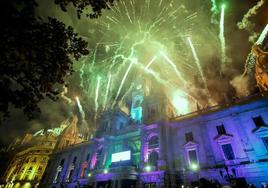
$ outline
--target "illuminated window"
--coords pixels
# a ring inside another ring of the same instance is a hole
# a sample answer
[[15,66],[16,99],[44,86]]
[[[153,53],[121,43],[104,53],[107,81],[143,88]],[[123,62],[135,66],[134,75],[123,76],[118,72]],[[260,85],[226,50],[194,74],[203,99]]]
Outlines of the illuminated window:
[[81,178],[85,178],[85,176],[87,173],[86,172],[88,165],[87,161],[85,161],[82,165],[82,170],[80,176]]
[[67,176],[66,180],[71,181],[72,181],[72,177],[74,172],[75,166],[77,159],[76,155],[73,159],[71,166],[69,168],[69,172]]
[[219,135],[224,134],[226,134],[226,131],[224,125],[223,124],[221,125],[216,126],[217,131]]
[[232,145],[230,144],[224,144],[223,146],[222,144],[222,149],[225,157],[227,161],[228,160],[234,160],[235,159],[234,152],[233,153]]
[[185,138],[186,142],[194,141],[193,140],[193,136],[192,132],[189,132],[185,134]]
[[60,177],[63,167],[65,160],[66,159],[62,159],[59,166],[58,165],[57,170],[53,183],[56,183],[60,181]]
[[265,124],[262,117],[260,116],[255,116],[257,117],[253,117],[252,119],[255,124],[256,127],[264,126]]

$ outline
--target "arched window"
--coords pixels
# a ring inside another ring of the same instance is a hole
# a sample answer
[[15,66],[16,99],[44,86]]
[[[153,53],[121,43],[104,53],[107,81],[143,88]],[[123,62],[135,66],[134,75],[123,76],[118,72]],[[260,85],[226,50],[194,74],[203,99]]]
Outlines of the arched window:
[[62,159],[58,167],[57,166],[57,171],[55,177],[53,181],[53,183],[56,183],[60,181],[60,178],[62,170],[64,165],[65,159]]
[[156,151],[152,151],[149,155],[149,160],[148,161],[150,165],[157,167],[157,162],[159,157],[157,152]]
[[72,178],[74,172],[76,161],[77,161],[77,157],[75,156],[73,159],[71,166],[69,168],[69,172],[66,179],[68,181],[72,181],[73,176]]
[[159,146],[159,141],[158,136],[152,136],[149,140],[148,144],[148,148],[151,149],[158,148]]
[[98,149],[96,159],[96,163],[95,168],[100,168],[101,166],[101,156],[103,152],[103,147],[102,147]]

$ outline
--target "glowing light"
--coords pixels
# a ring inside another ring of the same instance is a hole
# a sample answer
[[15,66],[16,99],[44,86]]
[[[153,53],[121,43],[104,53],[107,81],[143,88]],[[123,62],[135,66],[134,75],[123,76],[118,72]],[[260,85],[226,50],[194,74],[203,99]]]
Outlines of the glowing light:
[[112,160],[111,158],[112,163],[115,162],[130,160],[131,158],[131,152],[129,151],[122,151],[124,152],[113,153],[112,156]]
[[199,168],[197,164],[193,163],[191,165],[191,169],[195,171],[199,169],[197,168]]
[[88,173],[88,177],[91,177],[93,175],[90,173]]
[[108,169],[104,169],[103,173],[104,171],[104,174],[108,174],[109,170],[108,172]]
[[219,36],[221,47],[221,59],[222,63],[225,63],[226,61],[226,47],[224,33],[224,14],[225,6],[224,3],[221,7],[221,13],[220,22],[220,26],[219,24],[220,28],[219,27],[220,31]]
[[187,95],[182,90],[178,89],[176,89],[176,90],[172,92],[172,97],[171,95],[172,99],[171,100],[172,104],[175,108],[177,112],[177,114],[185,114],[189,112],[190,110],[189,106],[189,102],[187,98]]
[[150,172],[152,169],[152,167],[148,165],[146,167],[145,165],[145,170],[146,172]]

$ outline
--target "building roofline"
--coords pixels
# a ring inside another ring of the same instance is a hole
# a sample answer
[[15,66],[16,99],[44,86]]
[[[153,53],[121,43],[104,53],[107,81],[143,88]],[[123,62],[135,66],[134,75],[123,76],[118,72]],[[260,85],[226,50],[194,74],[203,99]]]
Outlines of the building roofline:
[[208,107],[203,109],[188,113],[188,114],[178,116],[170,118],[169,121],[172,122],[176,122],[182,120],[190,119],[201,115],[209,115],[209,114],[224,110],[228,108],[230,108],[238,106],[247,104],[256,100],[257,99],[264,99],[268,97],[268,92],[262,92],[264,93],[260,93],[252,95],[246,97],[240,98],[235,99],[233,102],[229,103],[220,104],[213,106]]

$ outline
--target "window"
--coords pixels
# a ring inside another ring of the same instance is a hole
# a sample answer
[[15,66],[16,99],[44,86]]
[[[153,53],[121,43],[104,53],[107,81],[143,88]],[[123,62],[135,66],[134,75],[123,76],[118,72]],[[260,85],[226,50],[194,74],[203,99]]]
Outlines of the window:
[[189,161],[191,165],[193,164],[197,164],[198,163],[197,159],[197,155],[196,150],[190,150],[188,151]]
[[96,159],[96,163],[95,168],[100,168],[101,166],[101,158],[103,151],[103,147],[99,149],[98,148]]
[[57,170],[53,183],[56,183],[60,181],[61,171],[62,171],[65,160],[66,159],[62,159],[60,162],[60,164],[57,168]]
[[252,119],[256,126],[257,127],[259,127],[265,125],[265,124],[262,117],[260,116],[255,116],[257,117],[253,117]]
[[34,157],[33,161],[31,162],[36,162],[37,161],[37,157]]
[[63,167],[65,159],[62,159],[60,163],[60,166]]
[[149,161],[149,164],[153,166],[157,166],[157,162],[159,157],[157,152],[155,151],[154,151],[150,153],[148,163]]
[[185,134],[185,138],[186,142],[193,141],[193,136],[192,132],[189,132]]
[[224,144],[223,146],[222,144],[222,149],[225,157],[227,161],[228,160],[234,160],[235,157],[234,154],[231,144]]
[[226,131],[224,125],[223,124],[221,125],[216,126],[217,131],[219,135],[224,134],[226,134]]
[[89,152],[86,157],[86,161],[88,161],[90,156]]
[[148,145],[149,149],[158,148],[159,144],[158,141],[159,143],[158,138],[158,136],[154,136],[150,138]]
[[263,137],[262,139],[267,150],[268,150],[268,137]]
[[74,157],[73,160],[73,164],[75,164],[77,159],[77,157]]

